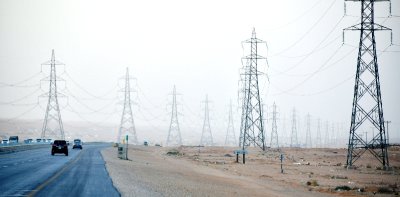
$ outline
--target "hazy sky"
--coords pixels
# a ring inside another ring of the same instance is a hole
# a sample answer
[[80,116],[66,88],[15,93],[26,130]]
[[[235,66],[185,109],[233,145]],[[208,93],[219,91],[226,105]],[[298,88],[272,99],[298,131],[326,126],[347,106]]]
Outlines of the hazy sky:
[[[276,102],[282,119],[286,117],[286,123],[290,122],[290,111],[294,106],[299,112],[300,128],[304,128],[305,114],[310,113],[314,122],[318,118],[344,124],[346,137],[350,122],[357,54],[359,32],[347,32],[342,46],[342,29],[359,22],[359,3],[347,3],[347,16],[344,17],[344,0],[295,0],[277,1],[267,0],[225,1],[205,0],[201,1],[171,0],[124,1],[120,0],[25,0],[0,0],[0,117],[11,123],[20,119],[43,119],[46,99],[37,97],[47,91],[48,83],[39,81],[48,75],[50,68],[40,64],[50,59],[51,49],[55,49],[56,59],[67,65],[57,67],[57,74],[67,83],[59,82],[59,88],[68,98],[59,99],[63,106],[62,115],[64,122],[81,121],[101,125],[106,123],[118,126],[122,109],[117,100],[123,96],[118,92],[124,82],[119,79],[125,75],[125,68],[129,67],[131,75],[137,79],[134,86],[136,90],[135,121],[138,126],[151,128],[165,134],[169,124],[168,95],[175,84],[180,95],[181,122],[185,135],[201,133],[203,112],[202,102],[207,94],[212,102],[210,116],[215,141],[223,141],[226,130],[228,106],[230,99],[237,108],[238,84],[241,60],[248,46],[240,43],[251,37],[252,28],[256,29],[257,37],[266,41],[269,47],[260,50],[268,59],[268,65],[260,68],[269,75],[261,83],[262,96],[269,112],[269,106]],[[400,37],[400,2],[396,0],[392,2],[392,17],[387,19],[389,3],[376,3],[376,22],[393,29],[393,42],[397,45],[390,46],[390,32],[377,32],[378,58],[385,120],[391,120],[391,137],[400,139],[399,99],[400,69],[399,65]],[[237,134],[240,117],[235,115]],[[143,131],[138,130],[139,139],[146,135]],[[287,133],[291,126],[286,125]]]

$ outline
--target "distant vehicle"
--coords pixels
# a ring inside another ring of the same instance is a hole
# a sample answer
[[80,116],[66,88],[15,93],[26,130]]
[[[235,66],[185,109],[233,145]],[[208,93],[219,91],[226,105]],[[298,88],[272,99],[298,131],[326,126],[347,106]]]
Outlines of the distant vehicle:
[[46,142],[51,143],[54,141],[51,139],[47,139]]
[[67,144],[65,140],[54,140],[54,143],[53,141],[52,146],[51,155],[54,155],[56,153],[62,153],[66,155],[67,157],[68,155],[68,148]]
[[25,145],[26,144],[28,144],[32,143],[33,140],[31,139],[28,139],[24,140]]
[[74,139],[73,149],[77,148],[82,149],[82,141],[79,139]]
[[148,142],[146,141],[145,140],[143,145],[145,146],[148,146]]
[[18,143],[19,139],[18,136],[10,136],[9,139],[9,143]]
[[3,139],[2,142],[2,144],[9,144],[9,140],[7,139]]
[[42,139],[36,139],[37,144],[38,143],[41,143],[42,141]]
[[69,140],[68,142],[67,140],[66,142],[69,147],[70,143]]
[[160,144],[156,143],[155,146],[160,147],[162,147]]

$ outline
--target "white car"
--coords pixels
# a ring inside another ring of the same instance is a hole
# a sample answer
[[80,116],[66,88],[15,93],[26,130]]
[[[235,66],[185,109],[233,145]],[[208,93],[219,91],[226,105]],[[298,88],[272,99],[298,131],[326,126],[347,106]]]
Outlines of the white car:
[[2,144],[9,144],[9,140],[7,139],[3,139],[2,142]]

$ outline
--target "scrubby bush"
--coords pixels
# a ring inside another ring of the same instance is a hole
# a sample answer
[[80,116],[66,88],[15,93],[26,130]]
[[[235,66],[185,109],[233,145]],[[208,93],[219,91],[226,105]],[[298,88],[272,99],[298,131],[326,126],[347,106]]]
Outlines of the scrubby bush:
[[338,186],[334,189],[337,191],[348,191],[352,189],[348,186],[344,185],[342,186]]
[[312,181],[307,181],[306,185],[307,183],[307,186],[319,186],[318,182],[315,180],[310,180]]

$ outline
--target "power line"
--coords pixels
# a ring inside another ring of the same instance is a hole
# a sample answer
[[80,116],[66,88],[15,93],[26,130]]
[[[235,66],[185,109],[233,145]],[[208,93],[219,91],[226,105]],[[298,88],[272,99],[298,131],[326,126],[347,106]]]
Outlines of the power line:
[[[83,87],[70,76],[68,72],[64,71],[66,72],[64,72],[65,74],[73,83],[74,84],[80,89],[88,95],[96,99],[101,100],[111,100],[115,98],[104,98],[105,96],[110,94],[111,92],[115,91],[115,88],[119,85],[116,85],[109,90],[105,93],[99,96],[93,94],[87,90]],[[83,99],[89,100],[91,99],[84,98]]]
[[25,86],[27,85],[20,85],[32,79],[41,74],[43,74],[43,72],[41,71],[39,72],[34,74],[25,79],[18,82],[12,83],[10,83],[0,82],[0,87],[34,87],[39,85],[40,84],[31,85]]
[[27,99],[28,98],[36,93],[41,90],[40,88],[36,88],[35,90],[25,95],[24,96],[17,99],[11,100],[13,101],[0,102],[0,105],[11,105],[23,100]]
[[337,0],[333,0],[331,4],[329,6],[323,13],[323,14],[302,36],[296,41],[291,45],[283,50],[275,54],[271,55],[272,56],[276,56],[281,54],[289,50],[296,45],[301,41],[317,26],[322,20],[326,15],[328,12],[333,6],[336,1]]
[[281,29],[285,27],[290,25],[299,20],[309,13],[319,4],[325,0],[320,0],[318,1],[308,9],[301,14],[285,24],[282,25],[278,27],[273,29],[269,29],[270,31]]

